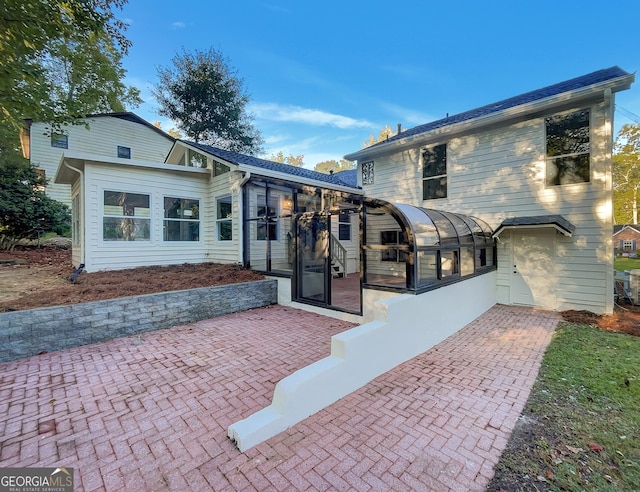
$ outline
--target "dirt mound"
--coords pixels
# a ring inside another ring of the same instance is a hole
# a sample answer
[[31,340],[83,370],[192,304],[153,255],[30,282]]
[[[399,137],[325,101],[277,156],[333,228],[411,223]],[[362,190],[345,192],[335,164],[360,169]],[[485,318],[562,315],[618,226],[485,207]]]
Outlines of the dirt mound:
[[627,304],[621,305],[615,304],[614,313],[610,315],[598,315],[588,311],[577,311],[573,310],[565,311],[561,313],[564,320],[572,323],[592,325],[604,330],[613,331],[640,336],[640,306]]

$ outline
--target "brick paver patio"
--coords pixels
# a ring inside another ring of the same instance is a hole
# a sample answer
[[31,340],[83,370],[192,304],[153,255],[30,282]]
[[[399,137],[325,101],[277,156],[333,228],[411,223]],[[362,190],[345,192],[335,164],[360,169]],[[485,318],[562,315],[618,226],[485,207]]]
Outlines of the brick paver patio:
[[269,404],[276,382],[291,372],[329,354],[330,336],[349,327],[349,323],[281,306],[272,306],[160,331],[0,364],[0,467],[59,466],[75,468],[76,490],[138,491],[149,490],[439,490],[484,490],[526,400],[543,354],[559,319],[555,313],[499,305],[436,347],[372,381],[368,385],[272,439],[241,454],[226,437],[227,426]]

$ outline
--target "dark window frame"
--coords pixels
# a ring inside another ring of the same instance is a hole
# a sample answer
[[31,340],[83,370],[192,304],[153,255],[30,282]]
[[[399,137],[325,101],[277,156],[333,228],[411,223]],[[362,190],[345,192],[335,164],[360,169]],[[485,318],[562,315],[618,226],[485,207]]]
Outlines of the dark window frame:
[[448,194],[447,157],[447,143],[422,148],[421,153],[423,176],[423,200],[429,200],[447,198]]
[[552,115],[545,118],[545,144],[546,150],[545,183],[546,187],[585,183],[591,182],[591,110],[586,108],[566,113]]
[[118,158],[131,159],[131,149],[130,147],[118,145],[117,148],[117,156]]
[[68,149],[68,135],[65,134],[53,133],[51,135],[51,147],[64,149]]

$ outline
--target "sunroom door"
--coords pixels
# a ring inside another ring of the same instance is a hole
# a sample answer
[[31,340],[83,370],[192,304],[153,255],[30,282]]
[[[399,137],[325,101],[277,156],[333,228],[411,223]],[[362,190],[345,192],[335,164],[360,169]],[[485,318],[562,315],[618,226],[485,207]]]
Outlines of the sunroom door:
[[297,295],[299,299],[312,301],[323,304],[328,304],[329,300],[328,284],[329,270],[329,216],[320,214],[302,214],[297,221],[298,260],[297,265]]

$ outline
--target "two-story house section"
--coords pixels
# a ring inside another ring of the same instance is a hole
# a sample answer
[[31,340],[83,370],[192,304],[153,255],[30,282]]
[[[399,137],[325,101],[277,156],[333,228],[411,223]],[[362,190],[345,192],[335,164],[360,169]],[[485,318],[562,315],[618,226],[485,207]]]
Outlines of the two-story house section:
[[72,152],[106,156],[121,159],[163,162],[171,149],[175,139],[163,131],[133,113],[121,112],[90,115],[83,119],[76,125],[66,125],[60,132],[52,132],[49,124],[27,120],[23,136],[23,152],[33,165],[41,171],[49,181],[45,191],[50,197],[71,206],[71,187],[67,184],[55,183],[54,178],[63,155]]
[[404,131],[386,141],[344,156],[358,162],[358,182],[365,196],[422,207],[478,217],[490,225],[496,239],[497,277],[496,294],[498,303],[537,306],[553,310],[584,309],[599,313],[611,313],[613,308],[612,179],[613,114],[615,93],[629,88],[635,77],[618,67],[611,67]]

